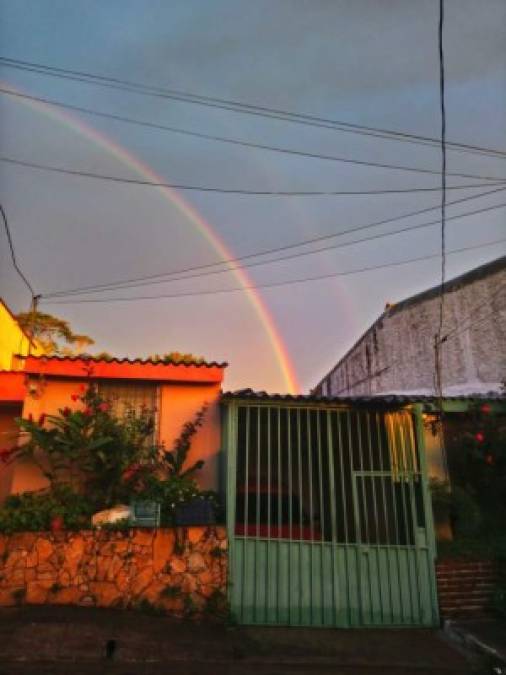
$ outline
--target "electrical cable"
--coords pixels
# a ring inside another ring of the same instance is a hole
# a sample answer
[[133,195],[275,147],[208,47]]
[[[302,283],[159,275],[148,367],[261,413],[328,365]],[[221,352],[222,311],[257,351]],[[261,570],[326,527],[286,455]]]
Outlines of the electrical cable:
[[[173,89],[168,89],[82,71],[72,70],[4,57],[0,57],[0,65],[24,71],[116,89],[190,103],[209,106],[246,114],[257,115],[302,124],[333,129],[341,131],[424,145],[439,146],[439,139],[405,132],[383,129],[337,120],[328,119],[316,116],[225,99],[200,95]],[[506,151],[454,142],[448,144],[453,150],[506,158]]]
[[342,158],[327,154],[310,152],[248,141],[190,130],[178,127],[149,122],[121,115],[99,111],[87,107],[70,104],[43,97],[23,93],[0,87],[0,93],[10,96],[35,101],[85,114],[155,130],[163,131],[201,139],[244,147],[252,149],[257,149],[296,156],[327,161],[342,161]]
[[17,261],[14,245],[8,222],[7,216],[4,209],[0,203],[0,212],[4,224],[4,228],[6,233],[10,251],[11,260],[14,268],[28,289],[32,298],[32,302],[37,296],[32,286],[25,275],[20,268]]
[[[346,276],[381,269],[391,268],[439,257],[438,253],[396,262],[377,265],[347,271],[294,279],[290,280],[224,289],[220,289],[204,291],[194,291],[146,296],[84,299],[72,300],[56,300],[41,298],[47,304],[71,304],[124,302],[173,298],[204,296],[224,294],[240,291],[255,290],[262,288],[271,288]],[[454,254],[495,245],[504,242],[506,238],[502,238],[494,241],[452,250],[447,254]]]
[[[75,288],[48,292],[43,294],[45,298],[64,295],[81,294],[82,292],[115,287],[122,287],[133,282],[140,282],[170,276],[185,274],[191,272],[195,272],[224,265],[233,265],[252,258],[273,254],[344,236],[348,234],[366,230],[436,210],[439,206],[434,207],[428,207],[396,216],[384,219],[325,235],[321,235],[308,239],[239,256],[229,259],[206,264],[183,268],[169,272],[133,277],[115,282],[102,283]],[[506,188],[499,188],[476,195],[470,196],[449,202],[448,205],[455,205],[504,191]],[[475,215],[475,211],[468,214]]]
[[[369,236],[338,244],[330,245],[308,251],[294,253],[279,257],[272,260],[262,261],[258,261],[242,264],[240,269],[263,266],[329,251],[349,247],[360,243],[372,241],[399,234],[425,228],[430,226],[439,225],[440,220],[438,219],[433,221],[409,226],[392,231]],[[118,286],[111,285],[106,288],[71,293],[69,294],[61,293],[57,296],[53,295],[52,297],[60,297],[70,295],[85,295],[94,293],[105,292],[112,290],[120,290],[175,282],[232,272],[236,268],[230,268],[219,270],[213,270],[167,279],[163,279],[125,284]],[[506,207],[506,203],[499,205],[464,214],[455,215],[447,220],[453,220],[483,212],[485,210]]]

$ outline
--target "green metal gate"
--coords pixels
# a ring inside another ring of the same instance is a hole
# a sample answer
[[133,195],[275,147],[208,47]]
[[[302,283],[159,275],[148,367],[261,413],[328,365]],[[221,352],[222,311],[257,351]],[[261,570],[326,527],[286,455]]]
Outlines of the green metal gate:
[[264,400],[252,401],[232,399],[227,401],[224,429],[227,458],[227,516],[230,551],[229,592],[232,613],[240,623],[336,627],[401,625],[430,626],[438,623],[434,568],[435,553],[432,514],[424,462],[421,414],[415,408],[394,410],[353,408],[327,404],[297,404]]

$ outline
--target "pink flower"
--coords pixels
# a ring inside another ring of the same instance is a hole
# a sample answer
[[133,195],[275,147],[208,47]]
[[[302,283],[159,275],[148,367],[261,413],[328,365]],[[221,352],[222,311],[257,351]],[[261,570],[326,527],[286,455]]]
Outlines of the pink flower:
[[100,404],[99,403],[98,409],[102,412],[106,412],[110,409],[110,405],[108,403],[104,402]]
[[485,437],[483,433],[481,432],[477,432],[475,435],[475,439],[478,443],[482,443],[485,439]]
[[88,417],[92,416],[93,415],[93,411],[90,407],[86,407],[83,412],[84,415]]
[[480,409],[483,414],[489,414],[491,411],[491,406],[488,404],[486,403],[482,405]]

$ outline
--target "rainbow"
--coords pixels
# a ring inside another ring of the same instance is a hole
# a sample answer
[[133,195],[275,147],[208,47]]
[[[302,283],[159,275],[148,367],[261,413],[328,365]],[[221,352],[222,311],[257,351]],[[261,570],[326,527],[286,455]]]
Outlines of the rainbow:
[[[16,100],[37,112],[68,127],[71,131],[81,134],[147,180],[154,182],[164,182],[164,178],[124,147],[93,128],[74,115],[49,104],[22,98]],[[235,264],[232,273],[242,287],[266,334],[284,381],[287,393],[298,393],[300,388],[294,366],[273,318],[259,291],[253,287],[254,282],[240,265]],[[175,189],[163,187],[155,187],[180,213],[184,215],[217,254],[226,262],[234,258],[233,254],[208,221],[203,218],[194,207],[179,194]],[[24,93],[19,89],[13,87],[10,83],[2,82],[2,85],[8,88],[14,93]]]

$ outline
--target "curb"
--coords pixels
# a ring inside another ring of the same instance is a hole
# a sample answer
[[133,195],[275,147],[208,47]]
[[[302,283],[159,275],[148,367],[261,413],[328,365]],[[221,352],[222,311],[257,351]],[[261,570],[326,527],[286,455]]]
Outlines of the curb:
[[484,656],[494,661],[497,665],[493,670],[498,675],[506,675],[506,655],[500,652],[495,648],[476,637],[473,633],[469,632],[456,621],[447,619],[443,625],[443,631],[448,638],[463,647],[472,651],[477,654]]

